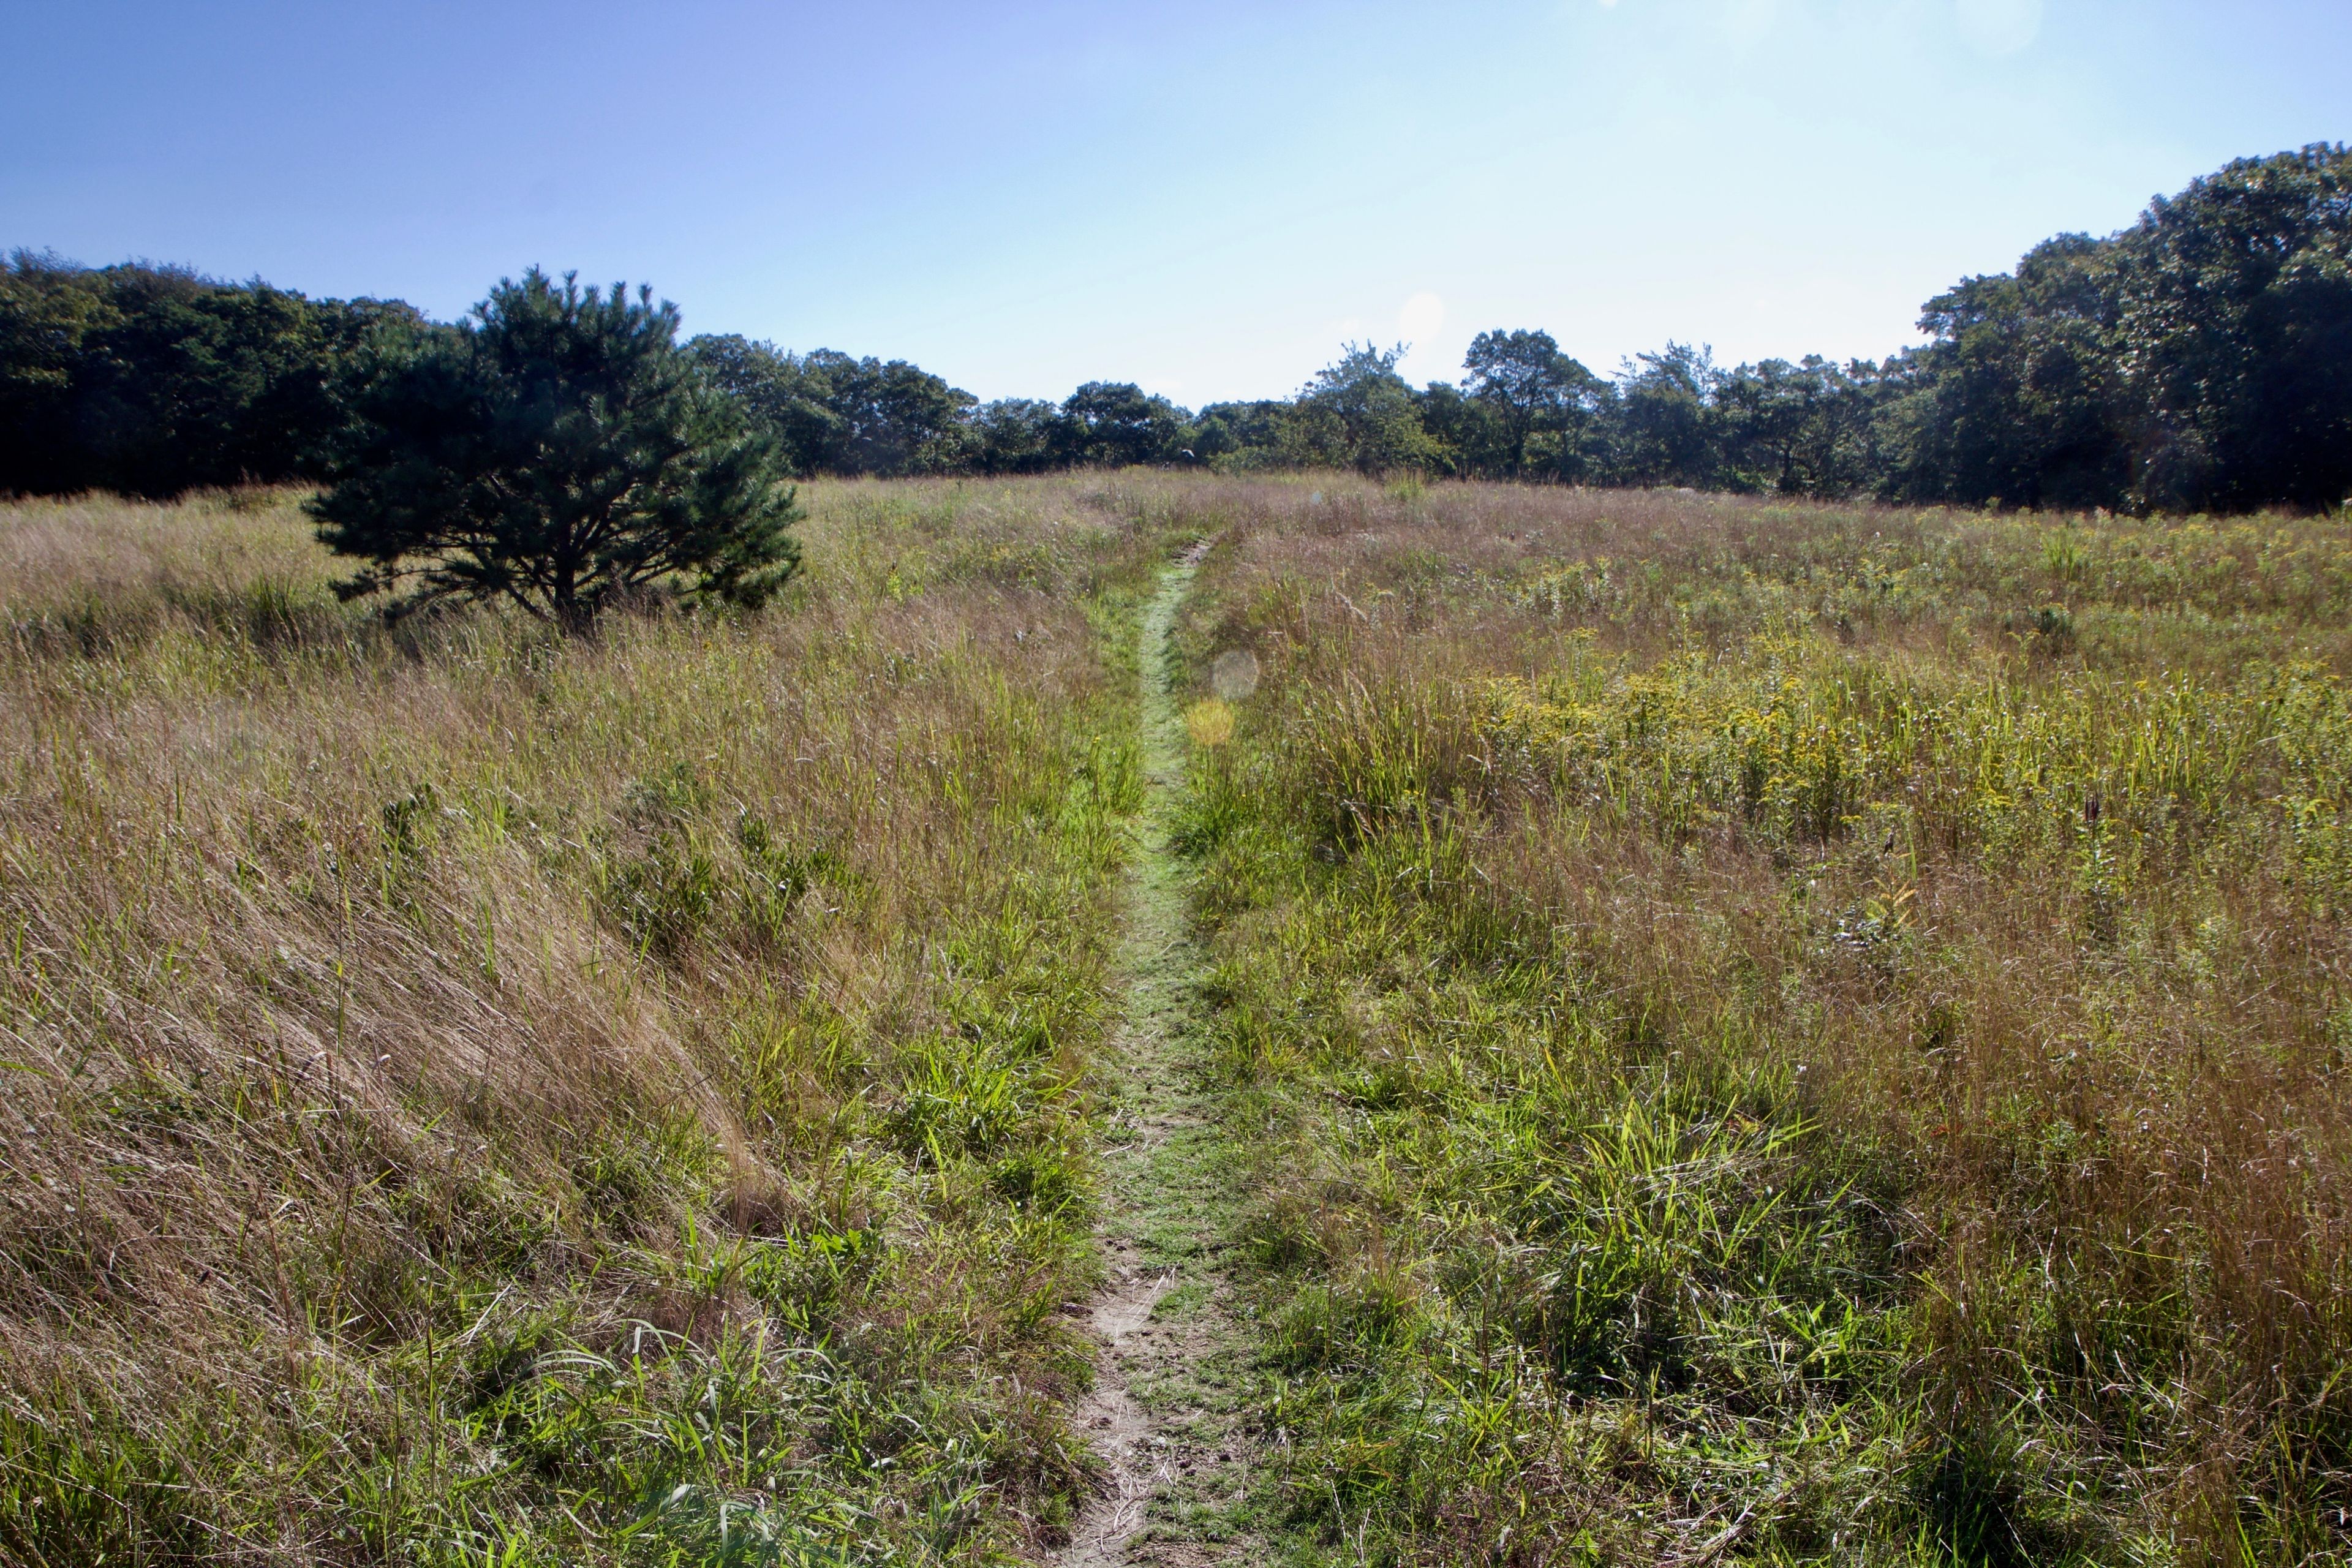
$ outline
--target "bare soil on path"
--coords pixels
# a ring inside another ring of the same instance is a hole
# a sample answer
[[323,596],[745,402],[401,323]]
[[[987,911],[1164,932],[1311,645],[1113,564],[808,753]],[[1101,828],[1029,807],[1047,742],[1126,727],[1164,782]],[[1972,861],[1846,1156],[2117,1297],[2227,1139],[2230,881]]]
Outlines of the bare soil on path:
[[1078,1415],[1104,1470],[1103,1483],[1053,1562],[1064,1568],[1252,1561],[1244,1516],[1253,1458],[1241,1418],[1247,1368],[1221,1250],[1234,1198],[1213,1098],[1199,1063],[1204,955],[1192,935],[1186,869],[1170,846],[1174,810],[1183,787],[1186,735],[1168,663],[1172,629],[1206,544],[1168,569],[1143,618],[1140,640],[1144,801],[1129,876],[1129,914],[1119,963],[1129,983],[1126,1016],[1107,1072],[1114,1078],[1119,1141],[1108,1152],[1105,1218],[1106,1282],[1083,1311],[1102,1349],[1095,1387]]

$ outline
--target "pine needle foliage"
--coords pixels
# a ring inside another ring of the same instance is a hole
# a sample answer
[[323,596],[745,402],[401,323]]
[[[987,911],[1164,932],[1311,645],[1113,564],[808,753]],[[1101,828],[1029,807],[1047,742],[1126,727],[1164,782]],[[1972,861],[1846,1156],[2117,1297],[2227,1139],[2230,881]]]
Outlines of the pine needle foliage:
[[796,572],[801,552],[789,529],[802,515],[770,439],[749,431],[732,402],[713,390],[677,344],[677,307],[616,282],[608,292],[535,269],[505,281],[457,328],[387,337],[352,393],[352,417],[327,459],[328,489],[309,505],[325,544],[366,563],[337,589],[347,599],[390,593],[394,617],[446,599],[502,600],[571,631],[583,630],[613,605],[678,580],[688,596],[756,607]]

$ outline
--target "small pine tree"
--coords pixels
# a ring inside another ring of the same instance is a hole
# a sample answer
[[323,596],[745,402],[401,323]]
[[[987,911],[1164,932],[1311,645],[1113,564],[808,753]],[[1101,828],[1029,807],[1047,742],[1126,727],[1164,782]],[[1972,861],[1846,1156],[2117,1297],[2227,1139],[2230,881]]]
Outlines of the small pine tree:
[[756,607],[797,570],[801,551],[789,528],[803,516],[770,440],[751,432],[732,401],[710,385],[677,343],[677,310],[616,283],[608,294],[531,269],[520,281],[503,280],[462,325],[385,338],[351,389],[351,421],[324,458],[327,489],[309,505],[323,543],[367,563],[337,590],[347,598],[393,592],[393,616],[445,600],[506,600],[569,631],[583,631],[616,601],[677,577],[689,595]]

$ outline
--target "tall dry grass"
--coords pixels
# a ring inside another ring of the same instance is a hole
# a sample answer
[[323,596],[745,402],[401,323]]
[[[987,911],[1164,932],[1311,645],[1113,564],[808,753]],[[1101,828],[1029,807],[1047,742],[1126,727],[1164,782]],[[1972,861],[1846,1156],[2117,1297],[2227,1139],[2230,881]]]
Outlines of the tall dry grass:
[[1064,1415],[1086,1359],[1057,1310],[1085,1286],[1120,818],[1133,805],[1131,610],[1171,540],[1217,533],[1182,654],[1203,691],[1216,654],[1249,648],[1264,680],[1220,711],[1182,834],[1218,952],[1216,1047],[1265,1194],[1251,1226],[1276,1509],[1302,1561],[2309,1562],[2346,1554],[2346,1050],[2352,554],[2341,521],[1992,517],[1622,493],[1139,477],[821,489],[805,584],[761,617],[632,616],[572,644],[484,615],[386,630],[342,605],[289,496],[0,508],[0,1557],[30,1563],[980,1560],[1050,1542],[1086,1479]]
[[1202,761],[1192,840],[1223,948],[1223,1056],[1246,1113],[1290,1130],[1258,1228],[1292,1508],[1341,1557],[1538,1563],[1577,1557],[2282,1563],[2341,1559],[2352,1495],[2352,1184],[2345,1082],[2352,794],[2352,544],[2341,518],[2133,521],[1784,505],[1704,497],[1444,487],[1420,496],[1329,480],[1235,498],[1191,645],[1194,664],[1245,646],[1266,673],[1229,747]]
[[1135,795],[1125,616],[1166,545],[1150,495],[1093,480],[1048,486],[827,486],[814,494],[806,583],[761,617],[633,616],[574,643],[483,613],[388,630],[327,594],[331,567],[287,494],[0,506],[0,1557],[14,1562],[626,1562],[968,1559],[1052,1535],[1085,1479],[1063,1416],[1085,1356],[1055,1312],[1090,1277],[1089,1053],[1104,1025],[1119,822]]

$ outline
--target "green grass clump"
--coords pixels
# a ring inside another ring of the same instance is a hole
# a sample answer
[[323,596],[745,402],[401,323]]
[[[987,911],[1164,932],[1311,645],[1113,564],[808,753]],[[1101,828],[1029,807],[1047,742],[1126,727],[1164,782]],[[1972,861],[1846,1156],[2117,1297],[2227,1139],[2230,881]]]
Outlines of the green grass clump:
[[1414,497],[1265,498],[1210,559],[1187,647],[1192,668],[1246,647],[1266,673],[1223,747],[1198,753],[1184,834],[1217,947],[1218,1058],[1264,1194],[1244,1233],[1278,1395],[1265,1419],[1279,1470],[1266,1495],[1316,1562],[2308,1562],[2352,1555],[2352,1415],[2340,1370],[2352,1352],[2352,1121],[2344,1110],[2344,815],[2352,803],[2344,634],[2352,548],[2331,520],[2064,520],[1454,487]]

